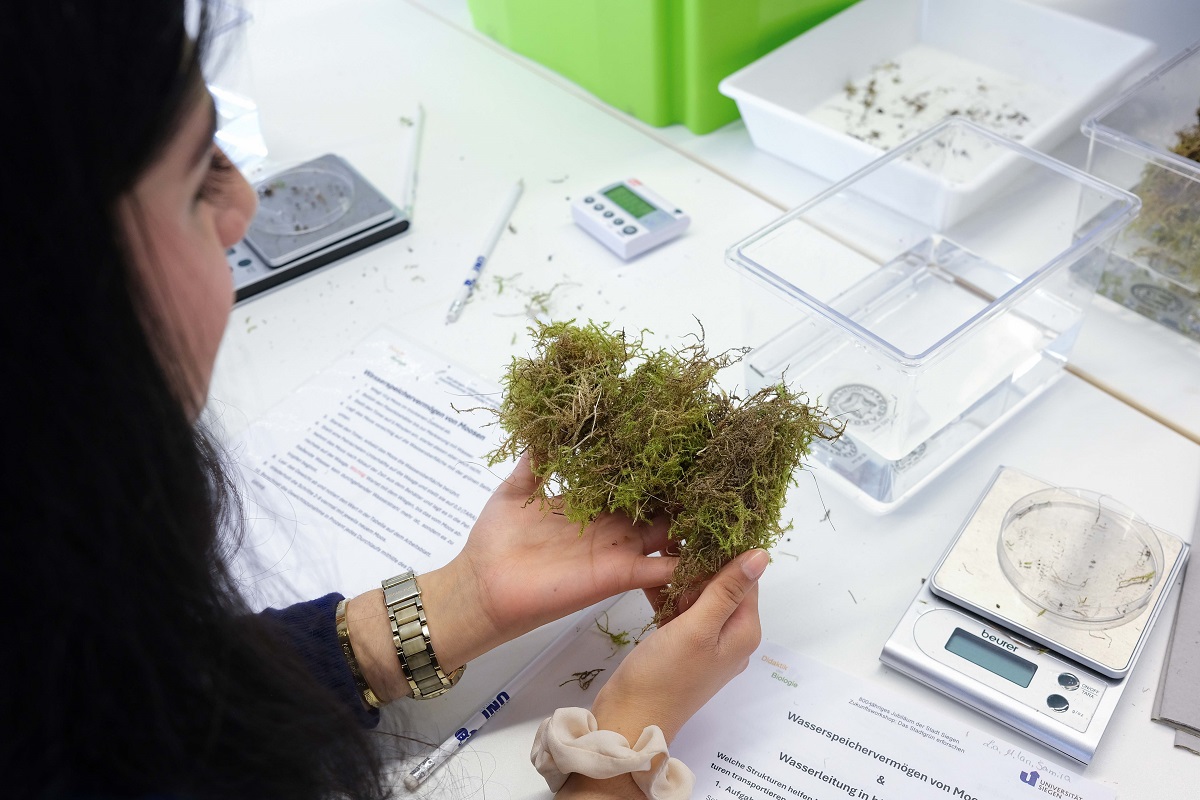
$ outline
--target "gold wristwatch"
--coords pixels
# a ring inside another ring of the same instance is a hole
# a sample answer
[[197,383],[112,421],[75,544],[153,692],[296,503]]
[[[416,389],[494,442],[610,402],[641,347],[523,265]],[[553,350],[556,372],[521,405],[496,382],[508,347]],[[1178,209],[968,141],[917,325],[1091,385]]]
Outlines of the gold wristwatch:
[[431,644],[428,626],[415,575],[410,571],[382,582],[396,652],[414,699],[430,699],[444,694],[458,682],[465,669],[465,664],[447,677],[438,662]]

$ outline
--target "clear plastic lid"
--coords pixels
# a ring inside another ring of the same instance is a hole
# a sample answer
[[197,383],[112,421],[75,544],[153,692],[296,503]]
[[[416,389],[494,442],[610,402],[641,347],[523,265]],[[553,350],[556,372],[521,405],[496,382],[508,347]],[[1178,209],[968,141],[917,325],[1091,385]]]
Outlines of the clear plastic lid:
[[1196,42],[1098,110],[1094,116],[1084,121],[1081,129],[1086,135],[1098,137],[1111,145],[1172,170],[1191,180],[1200,179],[1200,164],[1174,151],[1179,141],[1179,130],[1196,124],[1197,106],[1200,102],[1200,42]]
[[[800,313],[831,326],[892,362],[907,367],[924,365],[948,351],[977,329],[1002,327],[992,323],[1053,275],[1084,257],[1133,217],[1140,202],[1132,195],[958,117],[950,117],[728,249],[727,264],[786,298]],[[1000,187],[986,193],[966,188],[968,180],[987,171],[982,154],[1003,158],[1009,172]],[[1028,201],[1031,191],[1046,199],[1036,214],[1014,219],[1011,208]],[[1081,202],[1102,210],[1093,227],[1082,233],[1076,223]]]
[[1144,520],[1110,497],[1083,490],[1057,487],[1036,491],[1021,498],[1009,508],[1004,517],[997,542],[999,561],[1007,580],[1042,614],[1048,614],[1064,624],[1086,627],[1111,627],[1131,620],[1148,604],[1162,576],[1163,553],[1158,537]]
[[252,226],[261,232],[276,235],[301,235],[320,230],[338,221],[350,210],[354,200],[354,186],[350,177],[331,170],[317,167],[302,167],[272,176],[256,186],[259,207]]

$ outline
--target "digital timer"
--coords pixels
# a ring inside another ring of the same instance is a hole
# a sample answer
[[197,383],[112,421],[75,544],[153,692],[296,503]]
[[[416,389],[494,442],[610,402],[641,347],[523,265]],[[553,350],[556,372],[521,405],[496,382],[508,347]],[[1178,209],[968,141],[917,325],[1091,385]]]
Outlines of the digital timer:
[[627,260],[683,234],[690,222],[690,217],[672,203],[654,192],[636,179],[631,178],[607,186],[572,201],[571,208],[573,219],[578,225],[623,259]]

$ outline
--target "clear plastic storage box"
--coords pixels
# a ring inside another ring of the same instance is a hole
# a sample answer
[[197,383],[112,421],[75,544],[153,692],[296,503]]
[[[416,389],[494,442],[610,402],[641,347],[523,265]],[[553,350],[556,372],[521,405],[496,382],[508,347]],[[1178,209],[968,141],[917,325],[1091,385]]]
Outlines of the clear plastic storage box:
[[[1101,294],[1200,342],[1200,164],[1195,159],[1200,158],[1200,43],[1196,43],[1110,103],[1083,124],[1083,131],[1090,139],[1088,172],[1108,182],[1129,189],[1142,200],[1142,213],[1120,236],[1098,286]],[[1081,225],[1090,221],[1081,214]]]
[[[869,508],[883,512],[900,503],[1059,376],[1095,288],[1086,271],[1071,269],[1080,259],[1110,246],[1115,235],[1138,211],[1137,197],[962,119],[951,117],[729,249],[727,263],[783,298],[776,306],[760,301],[745,310],[751,344],[763,342],[745,357],[750,390],[783,381],[806,392],[846,423],[844,436],[834,442],[819,442],[810,459],[823,466],[822,480],[844,479]],[[1004,191],[964,204],[960,188],[1000,155],[1014,157]],[[894,186],[894,173],[917,163],[937,179],[914,187],[902,203],[879,201],[880,189]],[[1078,209],[1090,210],[1088,229],[1076,231]]]

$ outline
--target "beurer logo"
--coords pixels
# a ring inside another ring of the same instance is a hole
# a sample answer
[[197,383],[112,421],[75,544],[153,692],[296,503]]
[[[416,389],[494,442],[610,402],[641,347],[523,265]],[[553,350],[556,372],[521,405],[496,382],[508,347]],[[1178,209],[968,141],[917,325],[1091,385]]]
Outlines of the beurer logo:
[[1017,646],[995,635],[990,633],[985,628],[980,632],[983,638],[1009,650],[1013,652],[1019,651]]

